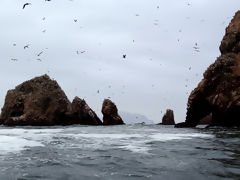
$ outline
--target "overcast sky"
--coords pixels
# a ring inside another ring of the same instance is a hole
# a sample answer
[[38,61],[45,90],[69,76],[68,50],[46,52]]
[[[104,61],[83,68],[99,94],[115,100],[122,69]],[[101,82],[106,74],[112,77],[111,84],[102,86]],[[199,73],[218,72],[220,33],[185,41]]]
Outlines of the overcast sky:
[[[121,111],[142,114],[159,123],[164,113],[167,108],[174,109],[176,122],[185,121],[187,99],[190,93],[202,78],[203,73],[209,65],[215,61],[216,57],[220,55],[219,46],[227,25],[240,6],[240,0],[100,0],[53,0],[49,2],[44,0],[1,0],[0,13],[0,23],[1,27],[0,40],[0,81],[1,85],[0,94],[0,104],[2,108],[7,90],[13,88],[21,82],[46,73],[52,78],[56,79],[71,101],[76,96],[84,98],[92,109],[101,117],[101,106],[104,98],[111,97]],[[22,9],[25,2],[33,4]],[[121,58],[126,53],[126,59]],[[28,44],[29,48],[23,49]],[[17,59],[16,62],[10,59]],[[37,56],[40,52],[44,53]],[[195,51],[194,47],[199,51]]]

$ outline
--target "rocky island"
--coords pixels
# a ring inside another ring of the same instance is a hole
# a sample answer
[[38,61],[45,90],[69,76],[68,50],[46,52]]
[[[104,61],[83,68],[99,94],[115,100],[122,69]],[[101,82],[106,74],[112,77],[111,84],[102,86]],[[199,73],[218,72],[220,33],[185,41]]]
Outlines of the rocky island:
[[108,125],[125,124],[121,118],[117,113],[117,108],[115,104],[109,100],[105,98],[103,105],[104,123],[100,120],[96,114],[87,104],[85,100],[75,97],[72,103],[68,100],[67,96],[55,80],[50,79],[49,75],[44,75],[39,77],[34,78],[19,85],[14,89],[8,91],[5,100],[4,106],[3,106],[0,118],[0,124],[10,126],[20,126],[24,125],[37,126],[69,125],[75,124],[88,125]]
[[220,46],[221,56],[217,58],[217,60],[205,71],[203,80],[197,86],[191,93],[188,100],[186,121],[182,123],[177,124],[176,127],[195,127],[203,118],[210,117],[210,125],[219,126],[240,126],[240,60],[240,11],[238,11],[226,29],[226,33],[222,41]]

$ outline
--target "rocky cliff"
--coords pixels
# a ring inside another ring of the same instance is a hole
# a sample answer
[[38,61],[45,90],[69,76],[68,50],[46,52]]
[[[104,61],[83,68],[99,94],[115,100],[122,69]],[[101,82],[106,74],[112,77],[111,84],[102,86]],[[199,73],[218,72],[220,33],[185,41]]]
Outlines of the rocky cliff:
[[175,126],[178,127],[195,127],[199,122],[203,118],[212,113],[211,125],[226,126],[240,126],[240,11],[238,11],[226,29],[226,33],[222,41],[220,46],[221,56],[205,71],[203,80],[199,83],[197,87],[191,93],[188,100],[186,121]]

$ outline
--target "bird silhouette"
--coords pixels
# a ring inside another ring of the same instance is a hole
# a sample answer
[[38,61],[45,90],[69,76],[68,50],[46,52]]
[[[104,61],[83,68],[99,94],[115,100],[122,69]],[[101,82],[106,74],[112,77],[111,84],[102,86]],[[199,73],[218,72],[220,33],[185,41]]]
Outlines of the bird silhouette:
[[23,5],[23,9],[27,6],[32,4],[30,3],[26,3]]
[[25,45],[24,48],[24,49],[29,48],[29,45]]
[[126,54],[124,54],[123,56],[124,60],[126,58]]
[[42,51],[38,54],[36,55],[39,56],[44,52]]

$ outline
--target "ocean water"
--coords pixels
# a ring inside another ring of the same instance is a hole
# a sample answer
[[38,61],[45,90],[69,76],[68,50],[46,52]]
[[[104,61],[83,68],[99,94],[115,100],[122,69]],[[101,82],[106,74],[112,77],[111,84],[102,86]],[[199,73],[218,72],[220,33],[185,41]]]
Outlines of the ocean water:
[[234,128],[230,129],[222,128],[218,128],[206,129],[202,128],[186,129],[176,129],[171,126],[147,125],[126,125],[124,126],[93,127],[91,126],[47,127],[40,127],[36,128],[28,127],[18,127],[12,128],[0,127],[0,180],[89,180],[121,180],[125,179],[134,180],[145,179],[162,180],[188,180],[197,179],[203,180],[210,179],[215,180],[228,179],[240,179],[240,129]]

